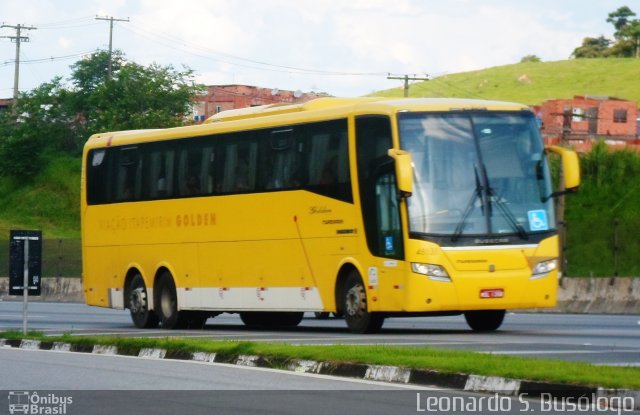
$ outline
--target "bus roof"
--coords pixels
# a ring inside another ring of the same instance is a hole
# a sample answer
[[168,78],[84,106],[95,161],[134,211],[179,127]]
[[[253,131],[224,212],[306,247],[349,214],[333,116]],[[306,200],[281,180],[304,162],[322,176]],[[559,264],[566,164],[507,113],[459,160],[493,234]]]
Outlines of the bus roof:
[[98,147],[174,138],[200,136],[220,132],[259,128],[267,122],[266,117],[274,117],[274,125],[279,122],[288,123],[302,123],[308,119],[327,117],[345,116],[349,113],[362,114],[392,114],[402,111],[417,112],[467,110],[510,111],[528,110],[527,105],[506,102],[451,98],[393,98],[375,97],[345,98],[323,97],[299,104],[273,104],[220,112],[211,117],[202,125],[150,130],[130,130],[95,134],[88,139],[86,146]]
[[341,98],[328,97],[315,99],[302,104],[292,104],[280,103],[223,111],[208,118],[205,123],[211,123],[268,116],[288,113],[303,112],[327,109],[335,109],[343,107],[384,107],[388,109],[415,111],[417,110],[430,111],[474,109],[499,110],[512,110],[529,109],[525,105],[506,102],[469,99],[431,98],[389,98],[379,97]]

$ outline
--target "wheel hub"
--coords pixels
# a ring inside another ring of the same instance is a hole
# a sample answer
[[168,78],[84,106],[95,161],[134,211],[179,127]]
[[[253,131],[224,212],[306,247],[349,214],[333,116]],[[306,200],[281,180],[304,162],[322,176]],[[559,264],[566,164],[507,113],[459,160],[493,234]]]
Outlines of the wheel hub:
[[174,302],[175,302],[168,290],[163,290],[161,294],[160,303],[163,315],[168,317],[172,315],[174,311]]
[[349,316],[354,316],[358,315],[363,308],[365,300],[361,287],[355,286],[347,291],[345,304],[346,312]]
[[147,309],[147,302],[146,293],[142,287],[139,287],[131,291],[130,298],[130,310],[134,313],[138,313],[142,312]]

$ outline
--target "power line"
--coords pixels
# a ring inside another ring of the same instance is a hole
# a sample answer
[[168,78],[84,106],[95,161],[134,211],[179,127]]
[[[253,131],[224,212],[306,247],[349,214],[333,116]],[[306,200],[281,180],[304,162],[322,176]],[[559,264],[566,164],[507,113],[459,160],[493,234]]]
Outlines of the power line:
[[90,23],[86,23],[70,25],[58,26],[43,27],[39,27],[39,29],[44,30],[52,30],[69,29],[82,28],[100,25],[101,23],[97,22],[94,22]]
[[[87,55],[91,54],[94,51],[86,51],[88,52],[83,52],[67,55],[46,57],[30,59],[23,59],[19,62],[22,64],[34,64],[46,62],[53,62],[57,61],[70,59]],[[9,61],[5,61],[0,63],[0,67],[7,66],[15,62],[11,60]]]
[[[72,27],[76,27],[75,25],[79,23],[84,22],[91,21],[93,18],[93,16],[88,16],[84,17],[60,21],[45,23],[40,23],[38,26],[39,29],[60,28]],[[71,24],[73,26],[67,26]]]
[[404,93],[404,97],[408,97],[409,95],[409,81],[419,81],[417,80],[423,81],[427,81],[430,79],[427,77],[421,77],[405,75],[403,76],[391,76],[391,74],[388,74],[387,79],[394,80],[404,80],[404,88],[403,86]]
[[[253,69],[264,70],[275,72],[292,73],[325,76],[383,76],[385,73],[333,71],[282,65],[247,58],[218,51],[196,44],[190,43],[178,37],[169,35],[164,33],[160,34],[147,29],[138,28],[124,28],[124,29],[170,48],[184,52],[196,56],[208,59],[214,59],[231,65]],[[260,66],[255,66],[233,62],[234,60]],[[215,58],[209,55],[217,55],[226,59]],[[166,42],[179,45],[177,46],[172,46]]]
[[463,94],[463,96],[470,97],[474,97],[482,99],[486,99],[484,98],[486,97],[478,93],[471,91],[449,82],[444,79],[444,77],[439,77],[438,80],[440,83]]
[[106,17],[95,16],[95,20],[103,20],[110,21],[109,44],[109,50],[108,73],[108,79],[111,79],[112,75],[112,42],[113,26],[113,22],[115,21],[130,22],[129,18],[123,19],[117,19],[112,16]]
[[13,96],[14,102],[14,111],[17,103],[18,97],[19,76],[20,56],[20,44],[23,42],[29,42],[29,37],[21,35],[21,30],[33,30],[37,29],[37,27],[20,25],[20,24],[14,26],[10,25],[2,24],[0,28],[11,28],[16,30],[16,36],[0,36],[0,38],[7,38],[15,42],[16,44],[15,72],[14,73],[14,92]]

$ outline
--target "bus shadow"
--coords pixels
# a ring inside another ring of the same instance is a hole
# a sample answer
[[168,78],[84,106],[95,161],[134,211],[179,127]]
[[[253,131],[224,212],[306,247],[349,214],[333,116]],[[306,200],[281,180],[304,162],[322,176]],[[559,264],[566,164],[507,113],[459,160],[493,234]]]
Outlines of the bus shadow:
[[436,336],[459,335],[469,335],[498,336],[507,334],[514,335],[514,331],[503,331],[499,330],[494,332],[478,333],[470,329],[466,329],[454,328],[450,329],[427,327],[409,327],[405,328],[391,327],[387,328],[383,327],[378,333],[372,334],[355,334],[350,332],[347,327],[331,326],[304,325],[304,323],[296,327],[248,327],[242,324],[224,324],[208,323],[198,332],[236,332],[251,333],[306,334],[345,335],[355,337],[365,337],[391,335],[425,335]]

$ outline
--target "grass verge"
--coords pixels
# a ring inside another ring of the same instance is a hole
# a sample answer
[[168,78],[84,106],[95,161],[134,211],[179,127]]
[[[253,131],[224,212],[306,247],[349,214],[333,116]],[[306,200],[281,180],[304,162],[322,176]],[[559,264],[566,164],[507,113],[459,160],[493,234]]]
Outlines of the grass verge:
[[462,373],[488,376],[492,376],[584,386],[640,390],[640,367],[628,367],[597,366],[584,363],[493,355],[474,352],[435,349],[427,347],[403,347],[379,345],[371,346],[338,345],[324,346],[202,340],[204,339],[166,338],[78,337],[68,334],[61,336],[46,336],[41,333],[33,332],[26,336],[17,331],[0,332],[0,338],[11,339],[20,339],[25,338],[50,342],[62,342],[81,345],[114,345],[120,350],[134,350],[142,348],[159,348],[175,352],[204,352],[215,353],[228,358],[241,354],[246,355],[260,355],[278,361],[285,362],[292,359],[304,359],[327,362],[354,363],[395,366],[418,369],[430,369],[448,373]]

